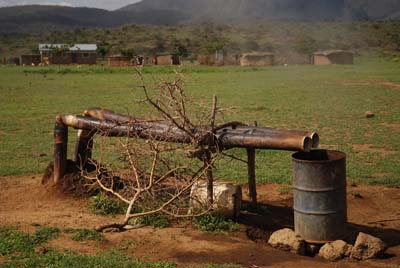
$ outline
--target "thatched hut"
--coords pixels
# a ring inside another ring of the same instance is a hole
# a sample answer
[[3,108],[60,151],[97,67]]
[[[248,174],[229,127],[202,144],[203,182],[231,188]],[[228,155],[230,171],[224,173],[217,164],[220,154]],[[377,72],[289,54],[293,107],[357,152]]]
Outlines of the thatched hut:
[[273,53],[265,52],[251,52],[253,53],[249,53],[243,54],[240,58],[240,65],[243,66],[270,66],[274,65],[274,57],[275,57]]
[[19,60],[21,65],[30,66],[34,65],[35,66],[39,65],[41,62],[41,56],[40,54],[34,55],[21,55]]
[[353,64],[354,62],[354,53],[349,51],[339,50],[325,50],[327,51],[322,51],[314,53],[312,56],[311,63],[315,65],[321,65],[340,64]]

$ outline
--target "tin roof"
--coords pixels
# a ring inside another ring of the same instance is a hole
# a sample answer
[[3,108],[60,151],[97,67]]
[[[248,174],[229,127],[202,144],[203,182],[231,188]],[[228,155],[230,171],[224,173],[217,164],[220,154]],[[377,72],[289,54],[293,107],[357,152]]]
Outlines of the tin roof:
[[245,53],[240,56],[244,57],[265,57],[274,56],[274,53],[268,52],[248,52],[250,53]]
[[71,46],[72,45],[64,44],[39,44],[39,51],[49,51],[53,49],[54,48],[67,48],[71,51],[96,51],[97,49],[97,45],[95,44],[75,44]]

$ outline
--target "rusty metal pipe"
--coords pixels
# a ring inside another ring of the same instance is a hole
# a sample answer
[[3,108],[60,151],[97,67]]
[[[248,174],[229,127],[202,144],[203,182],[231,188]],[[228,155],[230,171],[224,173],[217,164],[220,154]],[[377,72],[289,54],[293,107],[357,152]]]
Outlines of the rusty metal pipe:
[[62,178],[65,175],[67,167],[67,157],[68,135],[68,126],[64,124],[62,118],[59,116],[57,116],[54,131],[54,168],[53,181],[56,185]]
[[93,137],[96,131],[92,130],[85,130],[81,129],[79,130],[78,131],[77,138],[75,146],[74,160],[77,164],[78,162],[82,168],[87,164],[87,160],[92,158],[93,141]]
[[[312,148],[318,148],[319,144],[319,136],[316,132],[312,132],[293,130],[278,129],[266,127],[253,127],[242,125],[237,125],[219,129],[217,132],[218,136],[227,131],[231,133],[237,133],[237,135],[247,134],[269,136],[278,137],[289,140],[291,144],[287,150],[293,150],[308,151]],[[127,122],[144,124],[147,128],[158,129],[161,131],[171,132],[171,126],[164,122],[156,121],[146,121],[142,119],[116,113],[110,110],[99,108],[90,108],[85,111],[85,115],[102,120],[108,120],[120,123]],[[183,136],[187,134],[176,128],[172,130],[177,134]],[[304,138],[308,137],[312,140],[310,149],[309,140]],[[200,129],[196,132],[205,131],[207,129]],[[247,148],[259,148],[257,147],[250,147],[244,146]],[[292,140],[296,140],[294,145]],[[301,147],[297,145],[301,143]],[[280,147],[276,149],[281,149]]]
[[267,128],[263,127],[258,129],[261,131],[271,131],[282,132],[286,132],[290,133],[294,135],[300,135],[309,137],[312,141],[312,147],[313,149],[317,149],[319,147],[320,139],[318,133],[314,132],[310,132],[298,130],[287,130],[281,129]]
[[179,135],[182,135],[184,132],[169,124],[168,124],[163,120],[148,120],[141,118],[136,117],[117,113],[111,110],[100,108],[90,108],[84,111],[84,115],[89,117],[103,121],[110,121],[116,124],[120,124],[124,125],[129,124],[141,124],[149,128],[158,128],[163,129],[166,131],[173,129],[173,131],[179,132]]
[[312,148],[316,149],[319,147],[320,139],[318,133],[314,132],[310,132],[299,130],[295,130],[279,129],[267,127],[258,127],[242,126],[238,126],[234,129],[252,132],[258,131],[256,132],[275,133],[287,133],[291,135],[302,136],[310,137],[312,141]]
[[66,115],[61,117],[65,125],[78,129],[91,130],[95,131],[100,135],[114,137],[121,137],[126,136],[143,138],[144,139],[153,139],[161,141],[183,143],[190,143],[190,138],[179,130],[173,127],[168,128],[162,128],[158,126],[154,127],[148,123],[136,123],[124,125],[120,125],[109,121],[102,121],[90,117],[82,116]]
[[311,138],[304,136],[288,135],[284,133],[280,134],[273,134],[267,135],[266,133],[258,134],[253,133],[249,134],[237,133],[232,133],[226,132],[221,135],[217,138],[221,141],[221,144],[226,148],[243,148],[266,149],[282,150],[293,151],[303,151],[307,152],[311,150],[312,146],[312,142]]
[[113,111],[106,109],[96,107],[94,108],[88,108],[88,109],[84,111],[84,115],[87,116],[97,119],[111,121],[117,123],[123,123],[136,122],[141,120],[130,116],[116,113]]
[[[121,125],[109,121],[94,119],[89,117],[81,116],[66,115],[61,118],[66,125],[79,129],[94,130],[101,135],[108,136],[124,136],[139,137],[145,139],[154,139],[162,141],[184,143],[191,143],[190,137],[180,130],[174,127],[163,124],[147,122],[143,123],[134,123],[126,125]],[[223,147],[228,148],[238,147],[240,148],[271,149],[295,151],[310,151],[312,147],[312,139],[295,132],[281,131],[260,131],[256,128],[248,129],[222,129],[216,132],[217,139]]]

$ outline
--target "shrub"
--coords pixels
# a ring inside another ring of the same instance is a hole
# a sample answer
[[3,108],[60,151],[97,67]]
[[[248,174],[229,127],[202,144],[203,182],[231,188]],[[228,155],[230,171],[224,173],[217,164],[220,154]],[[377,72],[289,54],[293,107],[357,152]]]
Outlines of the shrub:
[[155,213],[157,214],[146,215],[148,216],[143,216],[137,219],[137,223],[140,224],[146,225],[147,226],[151,226],[157,228],[165,228],[169,226],[170,224],[170,222],[168,218],[162,214],[160,213]]
[[197,228],[204,232],[232,232],[237,231],[240,229],[240,225],[230,220],[226,220],[223,216],[219,215],[210,215],[212,214],[208,215],[201,216],[197,218],[196,219],[194,223]]
[[124,214],[126,211],[126,205],[112,199],[99,193],[99,194],[90,198],[90,207],[93,212],[97,214],[104,215],[111,215]]

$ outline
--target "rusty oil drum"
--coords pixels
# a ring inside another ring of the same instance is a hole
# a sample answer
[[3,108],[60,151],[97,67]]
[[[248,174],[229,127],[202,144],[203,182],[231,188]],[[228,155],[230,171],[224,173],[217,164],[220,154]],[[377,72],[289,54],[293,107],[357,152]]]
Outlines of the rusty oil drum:
[[293,155],[294,189],[294,219],[296,235],[300,237],[304,240],[311,243],[323,243],[332,241],[342,239],[346,236],[347,214],[346,187],[346,154],[338,151],[315,150],[310,152],[298,152]]

